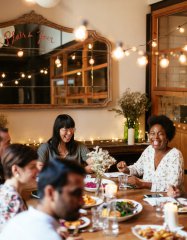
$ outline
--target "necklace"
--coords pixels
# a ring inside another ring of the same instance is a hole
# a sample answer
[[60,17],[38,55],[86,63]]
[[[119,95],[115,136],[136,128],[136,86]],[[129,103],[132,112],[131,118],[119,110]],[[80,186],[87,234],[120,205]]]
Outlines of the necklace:
[[64,145],[59,144],[58,147],[58,151],[61,157],[64,158],[68,155],[68,151],[65,147]]

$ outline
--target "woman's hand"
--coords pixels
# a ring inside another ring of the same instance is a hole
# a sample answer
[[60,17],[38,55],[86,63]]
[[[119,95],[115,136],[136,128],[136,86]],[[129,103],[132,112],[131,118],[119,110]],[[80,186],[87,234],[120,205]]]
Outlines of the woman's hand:
[[170,185],[168,189],[167,194],[169,197],[175,197],[173,198],[178,197],[181,195],[181,192],[177,187]]
[[119,172],[124,172],[128,170],[126,163],[124,161],[120,161],[117,165],[117,168]]
[[129,176],[128,179],[128,184],[129,184],[135,187],[136,188],[142,188],[143,186],[142,182],[143,184],[142,180],[134,176]]
[[89,174],[93,173],[92,167],[91,163],[89,166],[88,164],[85,168],[86,173],[90,173]]

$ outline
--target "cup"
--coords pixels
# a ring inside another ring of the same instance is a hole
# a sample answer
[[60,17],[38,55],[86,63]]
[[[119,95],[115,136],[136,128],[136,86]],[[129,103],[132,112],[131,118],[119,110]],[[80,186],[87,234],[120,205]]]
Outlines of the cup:
[[91,209],[92,219],[92,228],[96,228],[97,229],[102,228],[102,223],[101,214],[101,210],[97,208],[93,208]]
[[103,232],[105,235],[112,236],[117,236],[119,233],[119,227],[117,217],[115,215],[111,217],[110,218],[110,214],[111,210],[112,212],[116,211],[116,202],[114,201],[115,202],[111,202],[107,204],[107,210],[108,214],[102,219],[103,221]]
[[119,186],[119,190],[126,190],[127,188],[128,179],[128,175],[126,174],[122,174],[124,175],[119,175],[118,178],[119,185],[117,186]]
[[162,217],[164,217],[164,208],[163,210],[164,206],[164,203],[159,200],[159,198],[157,199],[155,199],[155,207],[156,217],[164,218]]

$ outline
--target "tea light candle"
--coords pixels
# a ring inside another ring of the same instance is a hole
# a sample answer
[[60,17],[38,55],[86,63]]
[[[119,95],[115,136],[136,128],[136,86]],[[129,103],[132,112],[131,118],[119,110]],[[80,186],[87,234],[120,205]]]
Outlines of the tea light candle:
[[117,192],[117,185],[115,184],[107,184],[105,187],[105,193],[106,197],[107,197],[111,198],[115,196]]
[[164,207],[164,214],[166,226],[167,224],[170,230],[174,230],[178,225],[178,212],[177,205],[176,205],[172,203],[166,203]]

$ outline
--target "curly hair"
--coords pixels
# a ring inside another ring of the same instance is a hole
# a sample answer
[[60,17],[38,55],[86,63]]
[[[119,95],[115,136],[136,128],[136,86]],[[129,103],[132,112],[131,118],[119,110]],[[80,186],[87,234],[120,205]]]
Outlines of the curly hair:
[[151,129],[153,125],[157,124],[161,125],[164,129],[168,140],[171,141],[175,135],[176,129],[174,125],[173,126],[173,121],[170,120],[167,116],[163,115],[155,116],[156,115],[152,116],[148,119],[149,132],[150,130]]

